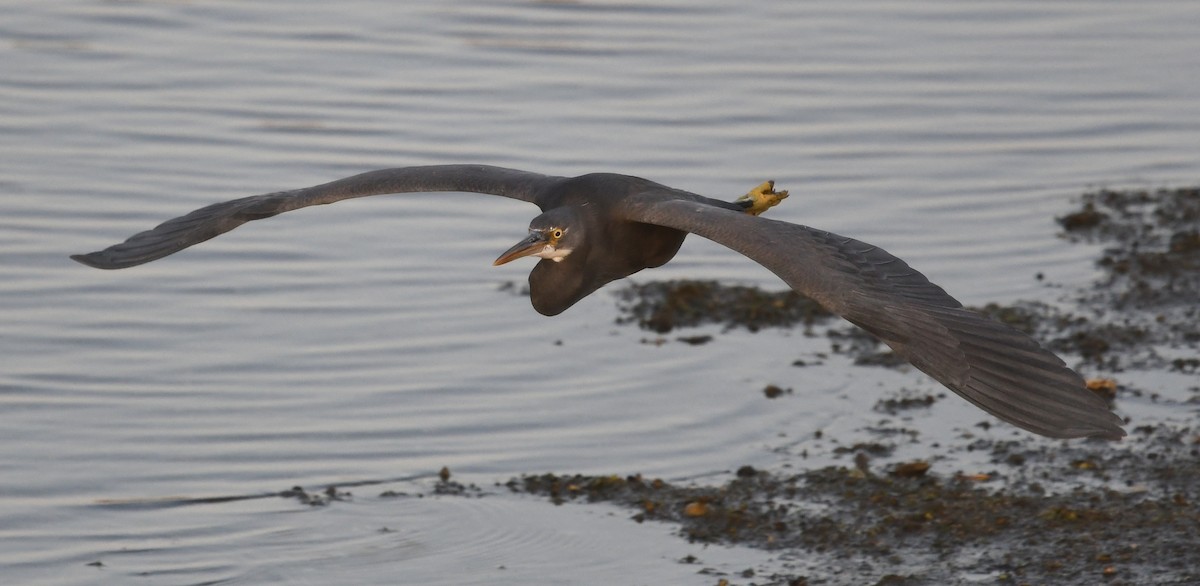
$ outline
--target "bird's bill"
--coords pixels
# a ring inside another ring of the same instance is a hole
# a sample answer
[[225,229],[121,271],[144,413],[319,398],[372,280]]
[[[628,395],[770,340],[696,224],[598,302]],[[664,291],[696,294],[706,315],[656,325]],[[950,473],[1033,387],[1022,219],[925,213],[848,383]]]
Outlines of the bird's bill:
[[541,232],[534,232],[529,236],[516,244],[502,254],[494,261],[493,265],[496,266],[502,265],[522,257],[531,256],[543,252],[549,243],[545,234]]

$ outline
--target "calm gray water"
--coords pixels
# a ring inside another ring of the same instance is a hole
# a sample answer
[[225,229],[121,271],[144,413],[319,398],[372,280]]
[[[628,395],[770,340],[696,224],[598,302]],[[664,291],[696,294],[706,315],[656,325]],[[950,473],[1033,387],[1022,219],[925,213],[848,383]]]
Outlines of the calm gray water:
[[[937,389],[920,374],[854,368],[838,357],[801,370],[790,362],[828,350],[828,341],[794,332],[731,333],[705,346],[641,344],[646,333],[615,324],[614,298],[603,290],[554,320],[535,314],[525,298],[497,289],[524,278],[532,262],[491,268],[490,260],[521,236],[536,210],[519,202],[462,193],[369,198],[259,222],[175,257],[127,271],[97,272],[67,260],[215,200],[314,184],[377,167],[473,161],[565,175],[604,170],[634,174],[705,194],[732,198],[769,177],[794,195],[771,215],[828,229],[887,247],[968,303],[1033,299],[1051,302],[1093,277],[1090,248],[1056,240],[1053,220],[1089,185],[1193,185],[1200,177],[1200,8],[1193,2],[606,2],[221,2],[13,0],[0,17],[0,581],[6,584],[233,584],[714,583],[677,559],[694,552],[709,566],[735,572],[767,556],[735,548],[699,549],[669,535],[670,527],[629,523],[626,512],[592,507],[556,507],[513,497],[380,499],[380,490],[423,492],[441,466],[481,486],[525,472],[634,473],[702,481],[743,464],[769,467],[811,444],[817,428],[852,436],[879,416],[868,409],[889,388]],[[722,248],[695,238],[672,264],[638,279],[693,277],[778,286],[769,272]],[[355,500],[316,510],[281,498],[179,507],[176,499],[257,494],[365,480],[391,481],[355,490]],[[940,402],[921,425],[936,435],[970,427],[987,417],[958,400]],[[767,382],[796,389],[775,403],[761,399]]]

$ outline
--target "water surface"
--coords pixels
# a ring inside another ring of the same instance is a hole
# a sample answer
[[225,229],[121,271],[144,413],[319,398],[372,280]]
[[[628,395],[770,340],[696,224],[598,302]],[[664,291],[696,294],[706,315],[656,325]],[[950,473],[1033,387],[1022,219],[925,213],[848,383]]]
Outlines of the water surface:
[[[289,3],[288,2],[10,1],[0,22],[0,477],[0,563],[7,584],[376,583],[712,583],[675,559],[699,551],[658,526],[629,524],[621,511],[554,508],[516,498],[377,498],[384,488],[420,493],[441,466],[483,486],[525,472],[633,473],[703,481],[743,464],[770,467],[809,444],[818,428],[851,435],[880,417],[869,409],[888,388],[938,389],[920,374],[855,368],[837,356],[800,370],[791,361],[829,351],[827,341],[797,332],[730,333],[705,346],[639,344],[649,334],[615,323],[614,298],[603,290],[556,319],[544,318],[502,284],[524,281],[529,263],[490,268],[490,260],[521,236],[536,210],[519,202],[462,193],[381,197],[296,212],[242,229],[169,259],[127,271],[100,273],[66,260],[215,200],[314,184],[373,168],[434,163],[487,163],[565,175],[604,170],[634,174],[711,196],[732,197],[769,178],[795,195],[771,215],[861,238],[897,253],[968,304],[1031,298],[1049,302],[1092,277],[1091,249],[1056,240],[1053,220],[1087,186],[1194,184],[1200,152],[1200,10],[1188,2],[1096,3],[587,2]],[[637,279],[689,277],[778,286],[771,274],[722,247],[694,238],[673,263]],[[266,494],[290,487],[388,479],[392,482],[356,490],[354,501],[316,510],[282,498],[175,507],[167,498]],[[920,425],[934,435],[970,428],[987,417],[961,401],[942,401]],[[708,547],[704,562],[728,572],[752,566],[766,554]],[[765,401],[759,392],[767,382],[795,388],[786,401]]]

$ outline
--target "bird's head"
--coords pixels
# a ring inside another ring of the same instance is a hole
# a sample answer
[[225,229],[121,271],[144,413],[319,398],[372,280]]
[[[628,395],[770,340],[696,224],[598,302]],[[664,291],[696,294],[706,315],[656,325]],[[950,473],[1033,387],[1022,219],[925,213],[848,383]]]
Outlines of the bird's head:
[[564,212],[561,207],[536,217],[531,223],[528,236],[507,250],[494,261],[494,265],[501,265],[525,256],[536,256],[541,258],[560,262],[574,250],[582,238],[582,228],[572,214]]

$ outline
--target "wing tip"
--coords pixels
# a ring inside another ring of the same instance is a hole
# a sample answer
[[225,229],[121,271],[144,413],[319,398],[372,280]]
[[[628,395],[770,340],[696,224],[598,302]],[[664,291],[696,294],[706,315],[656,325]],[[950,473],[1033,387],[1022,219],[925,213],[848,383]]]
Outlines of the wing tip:
[[1120,426],[1115,423],[1109,426],[1098,427],[1080,430],[1072,430],[1071,434],[1068,438],[1076,438],[1099,439],[1113,441],[1119,441],[1127,436],[1127,432]]
[[70,255],[69,258],[83,265],[98,269],[110,270],[124,268],[126,265],[111,262],[106,256],[103,251],[97,251],[91,253]]
[[1059,418],[1055,421],[1037,421],[1021,420],[994,413],[998,417],[1014,425],[1036,434],[1055,439],[1095,439],[1113,441],[1119,441],[1128,435],[1123,426],[1126,422],[1119,416],[1111,411],[1105,410],[1103,414],[1096,413],[1096,417],[1089,416],[1087,420],[1081,421],[1077,419],[1067,420]]

